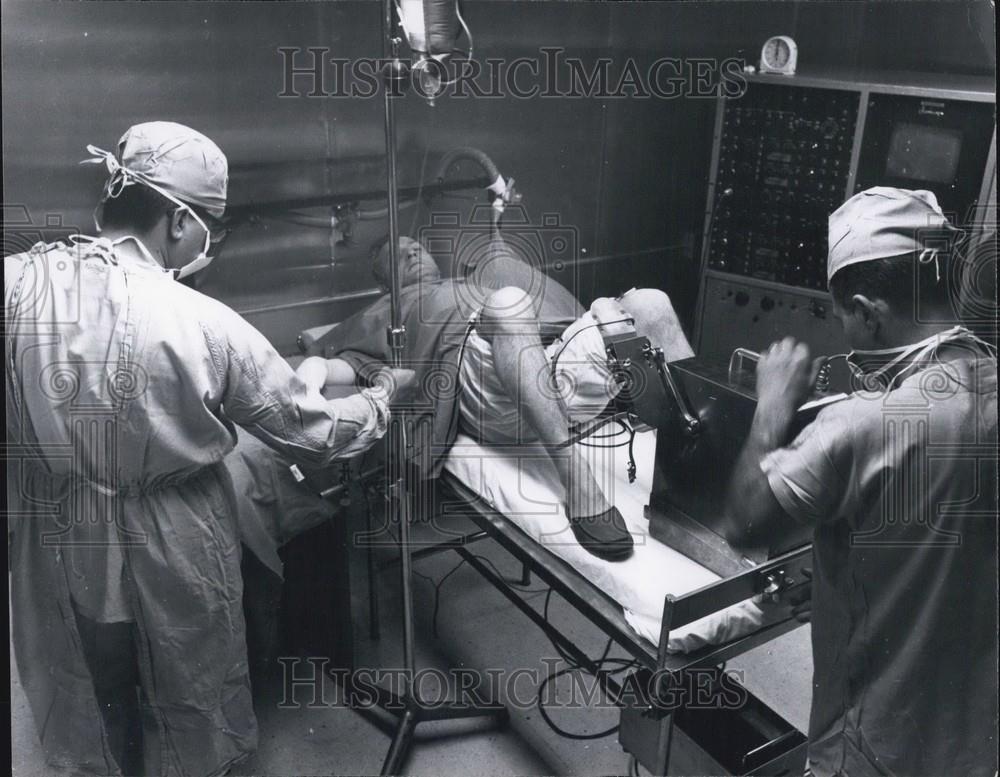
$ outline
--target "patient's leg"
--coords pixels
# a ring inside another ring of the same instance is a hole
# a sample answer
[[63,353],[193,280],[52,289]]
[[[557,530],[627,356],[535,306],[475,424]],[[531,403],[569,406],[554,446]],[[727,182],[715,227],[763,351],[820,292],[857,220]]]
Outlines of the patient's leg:
[[[598,297],[589,308],[595,320],[602,323],[602,332],[604,336],[635,333],[648,338],[654,348],[661,348],[668,363],[694,355],[668,296],[657,289],[633,289],[616,299],[609,297]],[[632,324],[623,323],[621,319],[632,319]]]
[[[652,345],[662,349],[667,362],[688,358],[695,354],[683,331],[678,318],[666,293],[655,289],[633,289],[617,300],[598,300],[593,304],[606,303],[613,303],[633,319],[636,333],[649,339]],[[603,311],[599,318],[605,319]]]
[[[490,296],[481,314],[477,332],[491,344],[495,371],[507,395],[513,399],[521,416],[549,451],[565,490],[567,507],[571,522],[608,513],[610,506],[601,491],[586,460],[575,446],[561,447],[569,438],[569,422],[562,403],[543,390],[550,367],[538,333],[536,314],[530,296],[515,287],[506,287]],[[619,515],[612,524],[608,515],[608,525],[595,528],[595,544],[601,543],[600,537],[606,537],[606,542],[622,546],[613,555],[620,557],[631,552],[631,541]],[[580,540],[590,551],[595,550]]]

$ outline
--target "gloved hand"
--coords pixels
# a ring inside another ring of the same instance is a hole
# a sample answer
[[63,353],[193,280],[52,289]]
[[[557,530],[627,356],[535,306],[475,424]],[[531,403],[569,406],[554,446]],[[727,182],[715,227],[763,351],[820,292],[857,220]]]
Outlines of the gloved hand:
[[302,380],[311,391],[322,392],[327,380],[327,364],[325,359],[318,357],[306,357],[295,370],[296,375]]

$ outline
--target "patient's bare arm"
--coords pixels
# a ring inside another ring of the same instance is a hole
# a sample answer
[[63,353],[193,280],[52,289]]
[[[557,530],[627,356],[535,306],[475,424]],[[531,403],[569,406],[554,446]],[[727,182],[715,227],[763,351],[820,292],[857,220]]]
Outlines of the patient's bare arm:
[[325,360],[326,366],[326,385],[354,385],[357,380],[357,373],[354,367],[348,362],[342,359],[336,358]]
[[308,357],[299,364],[295,371],[298,377],[311,388],[321,392],[327,386],[354,386],[357,379],[357,374],[353,366],[345,360],[339,359],[325,359],[321,357]]
[[514,287],[507,287],[491,295],[484,307],[477,330],[491,345],[495,369],[507,395],[515,400],[521,417],[549,451],[565,490],[569,516],[574,517],[597,515],[607,510],[609,506],[594,477],[589,465],[575,446],[561,447],[569,438],[569,420],[561,403],[543,390],[550,366],[539,336],[536,316],[531,297],[523,291]]
[[[319,357],[308,357],[296,368],[296,374],[310,387],[321,392],[327,387],[340,386],[355,386],[360,374],[347,360],[337,358],[327,359]],[[374,362],[361,370],[360,376],[367,384],[383,386],[392,397],[410,386],[415,376],[414,371],[409,369],[394,369],[380,363]]]

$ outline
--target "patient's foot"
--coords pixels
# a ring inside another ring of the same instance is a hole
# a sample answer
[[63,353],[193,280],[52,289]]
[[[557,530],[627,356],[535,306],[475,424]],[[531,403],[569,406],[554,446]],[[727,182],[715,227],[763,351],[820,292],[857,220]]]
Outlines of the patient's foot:
[[568,457],[561,460],[569,467],[569,484],[566,495],[566,512],[575,537],[582,547],[599,558],[610,561],[624,560],[632,554],[633,541],[618,510],[610,504],[599,486],[588,461],[579,449],[572,445],[568,452]]
[[598,558],[612,562],[625,560],[631,556],[633,551],[633,540],[619,511],[613,505],[600,514],[569,518],[570,525],[577,540],[583,548]]

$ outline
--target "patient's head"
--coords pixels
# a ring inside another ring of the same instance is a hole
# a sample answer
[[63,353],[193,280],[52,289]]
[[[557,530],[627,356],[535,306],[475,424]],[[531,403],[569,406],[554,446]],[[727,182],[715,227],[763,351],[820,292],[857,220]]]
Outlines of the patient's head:
[[[440,280],[441,274],[436,262],[419,241],[407,236],[400,236],[398,256],[401,286],[407,286],[422,282],[434,282]],[[390,253],[387,238],[379,248],[373,264],[373,275],[382,288],[388,290],[390,285]]]

